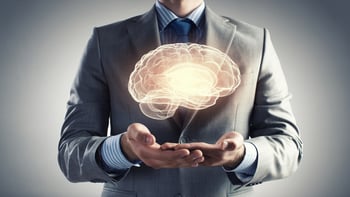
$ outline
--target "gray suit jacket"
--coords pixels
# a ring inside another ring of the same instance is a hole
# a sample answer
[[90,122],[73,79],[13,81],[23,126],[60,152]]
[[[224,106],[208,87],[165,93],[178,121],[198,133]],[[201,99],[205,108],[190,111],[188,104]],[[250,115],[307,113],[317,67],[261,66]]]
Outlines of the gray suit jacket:
[[[227,53],[239,66],[241,74],[241,84],[233,94],[219,99],[216,105],[196,113],[192,121],[179,125],[172,117],[163,121],[150,119],[143,115],[137,104],[130,96],[127,86],[129,76],[136,62],[144,54],[160,45],[155,8],[147,13],[124,21],[101,27],[95,29],[92,37],[89,42],[79,70],[72,88],[65,120],[62,129],[58,158],[60,166],[67,179],[73,182],[85,181],[98,182],[106,182],[102,196],[138,196],[145,197],[182,195],[190,197],[199,196],[217,197],[234,196],[255,184],[287,176],[296,170],[301,157],[302,145],[289,102],[289,95],[284,75],[267,31],[232,19],[220,17],[207,8],[205,12],[205,43]],[[226,173],[219,167],[206,167],[156,170],[143,165],[139,168],[132,168],[125,172],[106,173],[101,166],[99,151],[100,146],[107,136],[109,117],[111,126],[111,136],[126,131],[129,124],[136,122],[145,124],[156,137],[158,143],[171,142],[188,142],[199,141],[214,143],[224,132],[237,131],[255,145],[258,151],[257,169],[251,181],[243,184],[237,179],[234,173]]]

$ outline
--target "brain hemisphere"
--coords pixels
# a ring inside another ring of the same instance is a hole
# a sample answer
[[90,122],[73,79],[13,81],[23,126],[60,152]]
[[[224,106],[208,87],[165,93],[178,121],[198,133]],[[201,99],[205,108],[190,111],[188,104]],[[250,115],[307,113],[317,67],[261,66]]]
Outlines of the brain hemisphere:
[[130,75],[128,87],[131,95],[139,104],[141,111],[147,116],[154,119],[162,120],[173,116],[179,106],[194,110],[199,110],[207,108],[215,104],[218,98],[232,94],[238,86],[240,82],[240,73],[237,65],[233,62],[231,58],[217,49],[205,45],[177,43],[173,44],[163,45],[147,53],[136,63],[134,71]]

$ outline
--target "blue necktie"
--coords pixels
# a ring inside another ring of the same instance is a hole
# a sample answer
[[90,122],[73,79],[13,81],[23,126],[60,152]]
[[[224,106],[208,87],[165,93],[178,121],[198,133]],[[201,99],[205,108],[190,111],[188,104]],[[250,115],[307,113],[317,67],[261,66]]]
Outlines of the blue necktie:
[[190,42],[190,32],[194,24],[191,20],[187,19],[181,19],[180,18],[173,20],[169,25],[169,27],[175,32],[176,36],[176,37],[172,39],[172,42],[177,43],[185,43]]

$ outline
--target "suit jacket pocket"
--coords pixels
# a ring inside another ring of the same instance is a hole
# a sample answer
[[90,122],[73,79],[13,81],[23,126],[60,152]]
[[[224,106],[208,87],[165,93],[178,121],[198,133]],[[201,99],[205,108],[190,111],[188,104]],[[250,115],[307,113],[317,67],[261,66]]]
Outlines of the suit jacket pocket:
[[236,191],[234,191],[230,193],[229,192],[227,196],[230,197],[251,197],[255,196],[253,191],[254,191],[252,187],[244,187],[246,188],[242,188]]
[[137,195],[137,193],[132,191],[119,190],[119,189],[104,187],[103,190],[102,195],[100,196],[105,197],[117,197],[115,196],[122,197],[136,197]]

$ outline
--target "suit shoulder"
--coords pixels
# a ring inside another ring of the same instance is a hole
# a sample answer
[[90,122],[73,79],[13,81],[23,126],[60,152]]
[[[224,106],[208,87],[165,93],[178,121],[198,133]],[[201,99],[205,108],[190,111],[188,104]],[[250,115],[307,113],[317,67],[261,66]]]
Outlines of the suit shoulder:
[[[128,37],[128,25],[131,23],[137,22],[144,15],[139,15],[137,16],[136,16],[119,21],[101,26],[95,27],[94,29],[101,43],[110,42],[119,42]],[[119,38],[120,39],[115,39],[115,38]]]
[[95,28],[99,31],[105,32],[106,31],[113,31],[117,29],[121,29],[125,28],[127,24],[137,21],[143,16],[141,15],[137,15],[139,16],[136,16],[122,20],[112,23],[104,25]]

